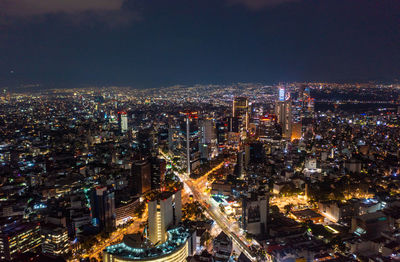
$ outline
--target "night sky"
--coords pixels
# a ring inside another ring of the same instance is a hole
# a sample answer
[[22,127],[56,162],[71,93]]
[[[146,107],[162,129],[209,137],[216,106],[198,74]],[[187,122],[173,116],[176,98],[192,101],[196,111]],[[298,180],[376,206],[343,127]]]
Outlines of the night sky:
[[126,85],[136,87],[154,87],[178,84],[195,84],[249,82],[275,83],[279,81],[393,81],[400,78],[400,0],[18,0],[0,0],[0,86],[20,84],[38,83],[53,87],[84,85]]

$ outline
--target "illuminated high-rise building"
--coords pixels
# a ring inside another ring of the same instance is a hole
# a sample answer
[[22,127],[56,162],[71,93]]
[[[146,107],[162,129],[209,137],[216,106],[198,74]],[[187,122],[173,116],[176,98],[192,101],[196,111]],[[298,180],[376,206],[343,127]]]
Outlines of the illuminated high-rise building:
[[162,188],[164,184],[164,180],[166,172],[166,161],[157,157],[154,157],[150,159],[151,169],[151,188],[152,190],[156,189],[160,189]]
[[42,239],[42,252],[45,253],[56,256],[59,256],[64,254],[68,252],[69,248],[68,228],[67,230],[67,228],[51,225],[50,224],[42,227],[41,231]]
[[128,130],[128,118],[126,112],[121,112],[121,131],[122,133],[126,133]]
[[292,129],[291,140],[300,139],[302,136],[302,124],[301,122],[297,122],[292,124]]
[[200,136],[198,120],[198,113],[194,111],[185,111],[180,113],[186,118],[181,123],[180,127],[181,141],[183,145],[181,145],[183,161],[183,166],[186,167],[187,173],[188,175],[200,165],[200,152],[199,147],[200,141]]
[[217,138],[215,124],[213,120],[211,119],[204,119],[200,121],[200,145],[199,147],[201,155],[202,158],[210,160],[218,154]]
[[179,138],[180,140],[179,132],[180,130],[179,125],[176,125],[170,124],[168,130],[168,148],[170,152],[174,152],[179,146]]
[[14,222],[10,221],[11,223],[7,224],[1,229],[0,236],[0,261],[10,261],[15,259],[19,254],[28,252],[32,252],[40,246],[41,242],[40,225],[37,223],[22,223],[18,221]]
[[275,113],[277,117],[277,122],[281,125],[282,129],[282,134],[283,138],[290,139],[291,139],[292,131],[292,102],[290,98],[286,96],[284,88],[280,88],[279,91],[279,98],[275,105]]
[[148,213],[149,215],[148,220],[149,240],[154,244],[162,243],[167,240],[167,230],[169,226],[177,225],[180,221],[182,217],[181,190],[175,193],[167,192],[162,192],[159,197],[152,201],[148,202]]
[[216,123],[216,127],[217,141],[219,147],[223,147],[225,144],[227,139],[227,135],[229,131],[228,124],[230,124],[225,122],[225,121],[220,121]]
[[236,97],[233,101],[233,108],[232,106],[233,112],[233,117],[234,117],[238,118],[240,125],[241,128],[245,128],[246,131],[248,129],[249,119],[249,103],[247,98],[245,97]]

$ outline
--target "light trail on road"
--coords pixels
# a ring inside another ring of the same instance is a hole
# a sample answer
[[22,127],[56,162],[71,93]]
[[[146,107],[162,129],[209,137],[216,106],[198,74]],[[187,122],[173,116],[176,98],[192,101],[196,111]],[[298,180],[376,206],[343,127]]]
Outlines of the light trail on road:
[[202,204],[206,203],[209,208],[205,208],[205,210],[209,215],[218,225],[224,232],[226,234],[231,237],[231,238],[239,248],[241,252],[242,252],[252,261],[257,261],[256,257],[253,255],[251,251],[245,243],[233,232],[231,230],[227,225],[231,224],[225,218],[225,217],[220,215],[216,209],[215,206],[210,203],[208,197],[205,196],[194,186],[192,181],[189,178],[188,180],[186,175],[179,175],[177,172],[176,175],[185,183],[186,183],[191,190],[195,199],[199,200]]
[[108,239],[100,246],[95,248],[96,249],[92,251],[88,254],[86,254],[82,257],[87,258],[97,258],[100,253],[108,246],[112,243],[118,241],[122,241],[124,235],[137,232],[139,229],[141,224],[147,220],[147,216],[145,213],[142,217],[142,218],[134,220],[134,222],[127,228],[118,230],[112,233],[112,236]]
[[[252,254],[252,252],[249,248],[227,225],[230,225],[229,221],[225,219],[223,215],[219,214],[214,205],[209,201],[209,197],[201,192],[201,189],[194,185],[193,181],[188,177],[188,175],[183,173],[181,174],[175,171],[174,170],[174,174],[179,177],[182,182],[184,182],[187,187],[192,191],[194,199],[198,200],[203,206],[210,207],[205,209],[206,213],[213,219],[224,232],[226,234],[231,237],[231,238],[239,248],[239,250],[245,254],[251,261],[257,261],[256,256]],[[165,160],[170,161],[169,157],[164,153],[160,150],[161,154]],[[219,168],[223,166],[223,163],[222,163],[216,167],[214,171]]]

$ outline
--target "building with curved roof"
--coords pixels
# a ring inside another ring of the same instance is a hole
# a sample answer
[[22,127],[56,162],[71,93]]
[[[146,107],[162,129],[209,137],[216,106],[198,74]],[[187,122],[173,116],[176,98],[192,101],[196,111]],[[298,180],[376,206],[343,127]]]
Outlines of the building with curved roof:
[[156,262],[184,262],[189,255],[190,245],[189,240],[191,236],[189,230],[182,227],[177,227],[167,231],[168,237],[166,241],[156,246],[145,240],[139,234],[127,235],[124,238],[123,242],[118,244],[107,247],[103,252],[103,262],[124,262],[139,261],[143,262],[147,261]]

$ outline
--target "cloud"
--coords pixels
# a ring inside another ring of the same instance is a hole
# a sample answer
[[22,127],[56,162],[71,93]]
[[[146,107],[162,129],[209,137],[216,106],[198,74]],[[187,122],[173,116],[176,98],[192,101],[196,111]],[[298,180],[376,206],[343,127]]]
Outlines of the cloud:
[[297,0],[227,0],[229,4],[233,4],[231,5],[237,4],[241,4],[252,10],[256,10],[264,8],[268,6],[273,6],[285,3],[294,2],[299,1]]
[[56,15],[61,19],[74,23],[79,24],[83,22],[87,24],[91,22],[104,22],[110,25],[126,24],[136,19],[141,19],[137,11],[124,8],[124,4],[130,0],[0,0],[0,19],[3,24],[21,20],[26,21],[39,20],[47,15]]
[[23,16],[38,15],[59,13],[74,14],[82,12],[93,11],[97,12],[110,11],[120,10],[123,4],[123,0],[0,0],[0,12],[9,16]]

